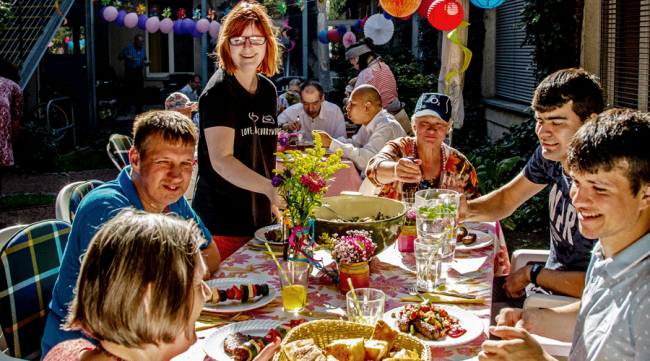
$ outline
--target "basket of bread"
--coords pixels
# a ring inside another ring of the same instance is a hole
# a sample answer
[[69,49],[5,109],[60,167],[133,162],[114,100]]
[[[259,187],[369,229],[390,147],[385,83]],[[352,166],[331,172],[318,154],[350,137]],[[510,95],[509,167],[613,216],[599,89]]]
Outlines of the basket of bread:
[[292,329],[283,340],[278,351],[272,361],[404,361],[408,360],[419,361],[431,361],[429,348],[416,338],[394,330],[382,320],[378,321],[375,327],[343,321],[329,320],[319,320],[305,323]]

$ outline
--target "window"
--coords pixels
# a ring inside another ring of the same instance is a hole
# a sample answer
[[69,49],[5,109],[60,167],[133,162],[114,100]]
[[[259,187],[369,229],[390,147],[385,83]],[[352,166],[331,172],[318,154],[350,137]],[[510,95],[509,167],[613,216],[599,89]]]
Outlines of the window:
[[[147,56],[152,63],[147,69],[147,75],[162,76],[172,73],[177,73],[181,72],[190,73],[194,73],[194,38],[191,34],[176,35],[173,31],[167,35],[158,31],[152,34],[146,32]],[[159,17],[165,8],[169,7],[172,11],[171,19],[176,20],[176,13],[178,9],[182,8],[186,10],[187,16],[191,18],[193,9],[191,0],[160,0],[156,1],[148,1],[147,9],[157,5]]]
[[650,0],[604,0],[602,4],[602,17],[601,44],[602,48],[601,65],[601,82],[604,90],[606,104],[611,107],[625,107],[648,111],[650,103],[649,97],[650,75]]
[[521,46],[526,34],[524,30],[520,29],[517,25],[521,18],[521,11],[525,0],[510,0],[496,8],[496,37],[495,66],[495,93],[497,97],[519,102],[530,104],[537,84],[534,74],[535,67],[532,56],[533,46]]
[[83,26],[61,26],[48,46],[48,54],[85,54],[85,41],[84,36],[85,32]]

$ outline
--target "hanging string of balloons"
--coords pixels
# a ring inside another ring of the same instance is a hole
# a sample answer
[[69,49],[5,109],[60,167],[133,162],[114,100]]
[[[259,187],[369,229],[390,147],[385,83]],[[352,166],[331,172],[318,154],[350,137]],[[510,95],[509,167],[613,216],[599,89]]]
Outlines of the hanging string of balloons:
[[209,10],[206,17],[202,18],[201,10],[198,8],[193,9],[191,19],[184,8],[179,8],[176,13],[176,21],[171,19],[172,12],[171,8],[160,9],[160,18],[158,15],[159,10],[158,6],[152,6],[149,10],[149,16],[145,5],[141,4],[134,8],[133,3],[129,2],[123,5],[121,0],[114,0],[111,5],[111,0],[100,0],[103,6],[100,11],[100,16],[105,20],[109,22],[113,22],[120,27],[133,28],[137,27],[150,33],[154,33],[160,31],[165,34],[173,32],[178,35],[189,34],[197,38],[201,37],[205,33],[209,33],[211,37],[218,38],[221,25],[216,19],[217,15],[214,9]]

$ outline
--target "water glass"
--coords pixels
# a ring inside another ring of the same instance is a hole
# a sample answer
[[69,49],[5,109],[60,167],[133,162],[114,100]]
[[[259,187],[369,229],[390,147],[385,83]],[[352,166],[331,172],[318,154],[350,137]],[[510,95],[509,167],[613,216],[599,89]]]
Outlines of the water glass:
[[[309,264],[305,262],[284,261],[280,264],[286,275],[286,280],[281,270],[279,273],[279,277],[282,294],[282,300],[285,312],[297,313],[303,310],[305,306],[308,286],[309,272]],[[286,282],[288,278],[289,283]]]
[[352,290],[347,292],[346,297],[346,303],[348,319],[352,322],[374,326],[377,321],[382,318],[384,313],[385,295],[383,291],[370,288],[361,288],[353,290],[356,294],[358,305],[355,302]]
[[421,238],[416,238],[414,242],[414,252],[416,260],[416,265],[417,285],[419,290],[427,292],[434,291],[437,287],[441,285],[442,248],[438,242],[428,240]]
[[453,261],[456,245],[456,233],[458,225],[458,212],[460,204],[460,193],[452,190],[440,189],[419,190],[415,195],[415,204],[417,211],[416,220],[418,237],[424,239],[440,244],[443,258],[443,262],[448,264]]

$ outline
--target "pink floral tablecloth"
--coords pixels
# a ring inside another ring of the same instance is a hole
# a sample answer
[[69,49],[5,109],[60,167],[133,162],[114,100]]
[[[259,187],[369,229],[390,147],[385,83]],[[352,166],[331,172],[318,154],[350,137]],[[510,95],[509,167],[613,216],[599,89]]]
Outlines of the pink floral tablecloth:
[[[492,246],[472,250],[456,251],[455,261],[459,264],[475,264],[476,268],[467,269],[461,274],[455,266],[447,271],[446,285],[448,289],[464,293],[470,293],[486,300],[485,304],[459,304],[455,306],[469,311],[479,317],[483,324],[483,333],[476,339],[466,344],[452,347],[431,347],[433,360],[464,360],[476,357],[483,341],[487,340],[490,317],[492,281],[495,274],[508,274],[509,266],[504,238],[498,223],[467,224],[469,228],[484,231],[496,239]],[[253,319],[289,320],[293,318],[320,319],[346,319],[345,297],[330,280],[319,271],[314,270],[310,278],[306,309],[297,316],[283,312],[277,267],[267,253],[244,246],[223,262],[212,278],[226,278],[245,277],[264,281],[278,290],[277,297],[266,306],[246,312]],[[415,259],[413,253],[400,253],[394,245],[373,259],[370,266],[370,287],[382,290],[386,295],[385,312],[404,305],[400,298],[409,296],[406,289],[407,285],[415,283]],[[218,329],[214,328],[198,332],[199,342],[173,360],[196,360],[213,361],[203,351],[203,343],[206,337]],[[325,252],[317,252],[317,258],[322,257],[328,265],[331,261]]]

